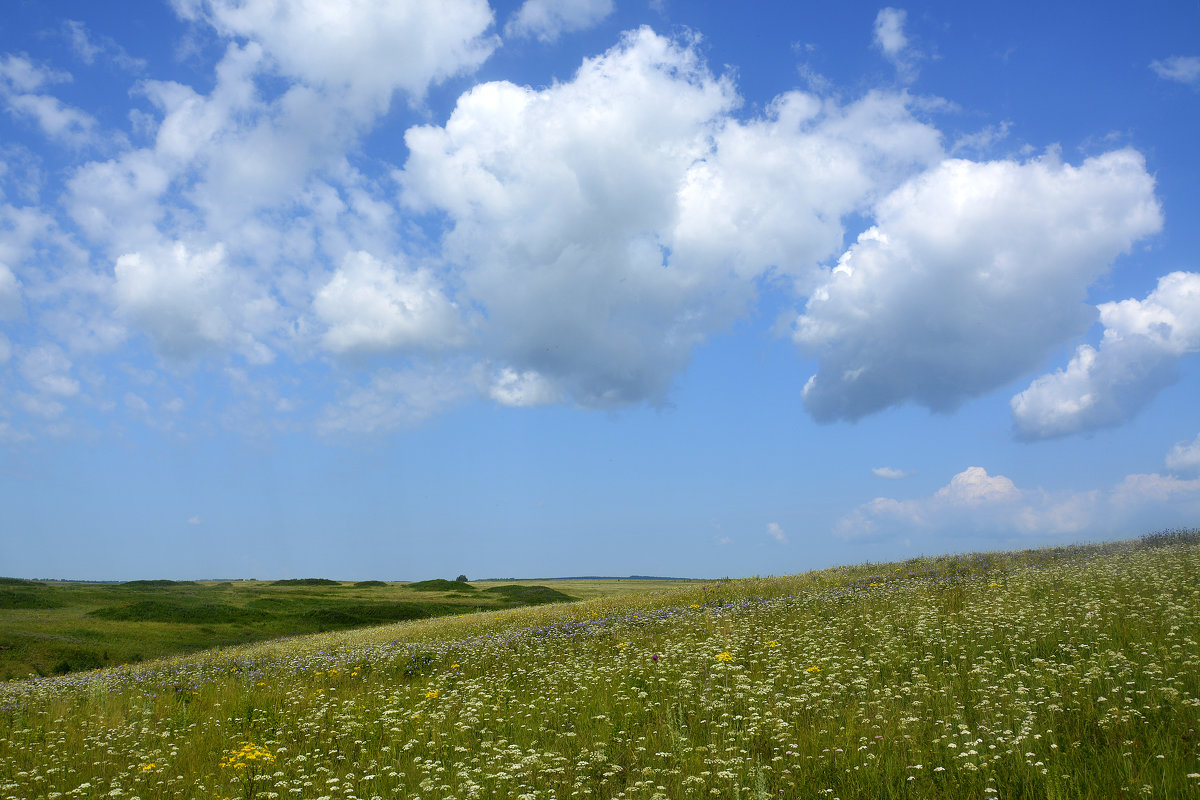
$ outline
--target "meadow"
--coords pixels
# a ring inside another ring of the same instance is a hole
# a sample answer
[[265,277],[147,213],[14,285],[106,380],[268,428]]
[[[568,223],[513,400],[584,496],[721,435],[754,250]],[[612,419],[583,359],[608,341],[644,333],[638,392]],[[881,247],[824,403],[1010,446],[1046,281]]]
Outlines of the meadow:
[[495,581],[470,583],[438,579],[405,583],[373,581],[348,582],[317,578],[279,580],[197,581],[141,580],[118,583],[43,581],[0,578],[0,680],[67,673],[288,636],[376,625],[391,622],[573,600],[583,596],[630,591],[629,581],[563,581],[560,588]]
[[246,645],[155,662],[0,684],[0,798],[260,798],[464,800],[468,798],[645,798],[1086,798],[1200,798],[1200,532],[1178,532],[1113,544],[868,564],[785,577],[713,582],[583,601],[437,618]]

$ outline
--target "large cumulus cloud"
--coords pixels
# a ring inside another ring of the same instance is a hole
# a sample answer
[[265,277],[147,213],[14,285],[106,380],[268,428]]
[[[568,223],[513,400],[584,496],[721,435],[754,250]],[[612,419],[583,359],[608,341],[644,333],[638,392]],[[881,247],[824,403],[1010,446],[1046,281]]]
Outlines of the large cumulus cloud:
[[948,160],[913,179],[880,201],[875,210],[876,224],[860,236],[808,300],[794,327],[795,342],[818,359],[818,370],[804,390],[804,405],[818,421],[855,420],[893,405],[912,401],[942,413],[1033,370],[1057,346],[1086,330],[1095,312],[1084,303],[1088,287],[1135,241],[1161,228],[1161,213],[1142,156],[1130,149],[1087,159],[1078,168],[1050,156],[1028,162]]
[[446,125],[413,128],[405,138],[412,154],[398,177],[410,208],[445,212],[448,224],[443,253],[460,268],[465,293],[484,310],[483,338],[491,347],[486,354],[539,384],[539,398],[558,394],[584,406],[610,406],[663,398],[694,347],[742,313],[754,295],[754,279],[770,272],[809,277],[842,243],[843,217],[941,153],[938,132],[913,118],[907,96],[876,93],[845,106],[797,92],[780,96],[762,117],[739,122],[732,115],[740,102],[730,78],[711,74],[692,42],[667,39],[643,27],[602,56],[587,60],[572,80],[540,91],[503,82],[481,84],[462,96]]
[[1132,299],[1101,304],[1098,308],[1105,332],[1098,348],[1081,344],[1066,367],[1035,379],[1028,388],[1011,399],[1011,407],[1018,435],[1028,439],[1047,438],[1120,425],[1140,411],[1159,391],[1176,380],[1175,365],[1180,358],[1200,351],[1200,273],[1174,272],[1159,279],[1157,287],[1143,300]]

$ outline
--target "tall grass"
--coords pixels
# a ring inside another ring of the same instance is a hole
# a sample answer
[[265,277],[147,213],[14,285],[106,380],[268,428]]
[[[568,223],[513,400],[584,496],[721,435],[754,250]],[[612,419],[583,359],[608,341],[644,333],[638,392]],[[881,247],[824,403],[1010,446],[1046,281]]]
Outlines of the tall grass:
[[0,798],[195,797],[298,798],[766,798],[1183,798],[1200,796],[1200,543],[1175,536],[1164,541],[868,565],[783,578],[720,582],[662,593],[487,613],[285,640],[168,661],[0,686]]

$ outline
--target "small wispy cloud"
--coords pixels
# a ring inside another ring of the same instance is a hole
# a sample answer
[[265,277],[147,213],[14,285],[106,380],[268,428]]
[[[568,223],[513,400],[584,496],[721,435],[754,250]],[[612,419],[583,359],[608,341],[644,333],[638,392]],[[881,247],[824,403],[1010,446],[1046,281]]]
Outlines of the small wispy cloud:
[[1173,56],[1166,59],[1151,62],[1150,67],[1161,78],[1175,81],[1200,88],[1200,56]]
[[905,31],[907,12],[902,9],[887,7],[878,12],[874,25],[874,44],[887,59],[894,65],[901,80],[908,82],[914,81],[918,73],[916,63],[923,55],[913,47]]
[[779,542],[786,544],[788,541],[787,537],[781,526],[775,522],[770,522],[767,526],[767,534]]
[[885,466],[881,467],[876,467],[871,470],[874,475],[878,477],[890,480],[898,480],[908,477],[910,473],[899,469]]
[[187,524],[192,525],[200,525],[202,522],[201,518],[198,515],[194,515],[187,520]]

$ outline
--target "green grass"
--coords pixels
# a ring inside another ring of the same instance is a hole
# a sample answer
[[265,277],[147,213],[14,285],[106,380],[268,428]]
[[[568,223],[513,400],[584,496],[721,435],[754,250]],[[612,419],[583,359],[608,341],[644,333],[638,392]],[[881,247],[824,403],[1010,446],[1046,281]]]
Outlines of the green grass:
[[1099,546],[937,558],[839,568],[790,577],[686,584],[666,591],[432,619],[255,644],[160,662],[0,685],[0,797],[281,798],[619,798],[625,800],[716,798],[1193,798],[1200,794],[1200,537],[1194,533]]
[[544,587],[494,588],[479,592],[470,584],[440,580],[412,584],[366,581],[353,583],[311,578],[266,582],[258,581],[214,582],[141,580],[115,584],[44,582],[0,578],[0,681],[84,670],[281,637],[523,605],[572,600],[576,597]]

